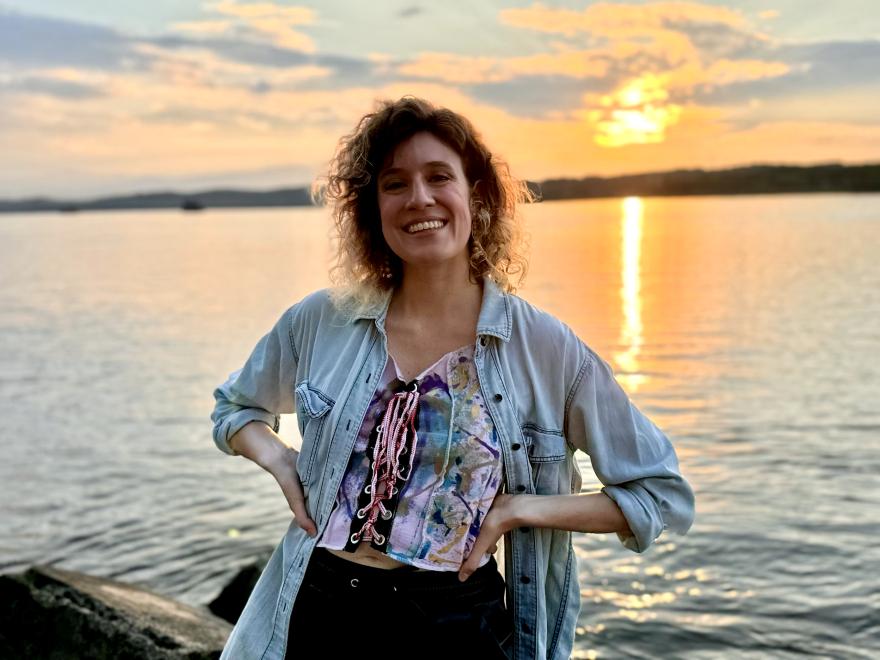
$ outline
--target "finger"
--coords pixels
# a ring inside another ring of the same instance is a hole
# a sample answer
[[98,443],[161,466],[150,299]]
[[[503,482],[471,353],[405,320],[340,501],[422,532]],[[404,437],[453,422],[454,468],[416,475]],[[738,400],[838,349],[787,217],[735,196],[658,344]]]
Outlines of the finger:
[[501,535],[492,532],[484,525],[480,531],[472,549],[466,560],[460,569],[459,576],[460,581],[465,581],[479,566],[481,560],[491,547],[496,545]]
[[317,528],[314,522],[309,516],[303,499],[290,497],[288,501],[291,509],[294,514],[297,524],[312,537],[317,536]]

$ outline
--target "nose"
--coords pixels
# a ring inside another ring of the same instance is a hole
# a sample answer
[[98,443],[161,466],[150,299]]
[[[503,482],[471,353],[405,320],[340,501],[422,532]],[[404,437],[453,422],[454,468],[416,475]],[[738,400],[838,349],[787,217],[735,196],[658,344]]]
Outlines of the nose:
[[418,210],[433,205],[433,196],[427,182],[420,177],[416,177],[413,181],[410,187],[409,196],[405,207],[409,210]]

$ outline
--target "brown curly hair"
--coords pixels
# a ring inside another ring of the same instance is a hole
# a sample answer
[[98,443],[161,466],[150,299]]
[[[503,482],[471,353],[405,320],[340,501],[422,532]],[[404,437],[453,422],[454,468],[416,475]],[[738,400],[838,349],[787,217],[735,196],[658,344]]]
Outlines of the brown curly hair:
[[399,284],[402,277],[402,265],[399,258],[389,249],[382,233],[376,181],[381,168],[396,146],[419,131],[430,132],[460,155],[468,183],[482,182],[472,200],[474,212],[470,242],[470,278],[476,283],[487,275],[503,290],[513,293],[525,278],[528,264],[524,253],[527,239],[517,212],[517,204],[534,199],[526,185],[512,176],[506,163],[490,152],[469,120],[459,114],[415,97],[407,96],[397,101],[380,101],[375,111],[363,117],[353,131],[341,139],[327,173],[316,182],[312,190],[317,199],[323,198],[331,206],[339,243],[337,261],[331,271],[331,278],[337,286],[337,298],[346,297],[359,308],[367,306],[381,294]]

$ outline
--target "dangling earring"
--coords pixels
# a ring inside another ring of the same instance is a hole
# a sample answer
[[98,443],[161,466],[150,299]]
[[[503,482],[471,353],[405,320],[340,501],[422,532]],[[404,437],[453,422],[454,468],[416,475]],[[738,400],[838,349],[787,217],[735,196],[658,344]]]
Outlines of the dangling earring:
[[389,279],[393,278],[393,272],[391,268],[390,257],[388,254],[386,254],[382,270],[381,277],[384,279]]
[[472,224],[474,228],[479,220],[484,231],[488,229],[491,221],[491,215],[487,208],[481,205],[479,205],[472,216]]

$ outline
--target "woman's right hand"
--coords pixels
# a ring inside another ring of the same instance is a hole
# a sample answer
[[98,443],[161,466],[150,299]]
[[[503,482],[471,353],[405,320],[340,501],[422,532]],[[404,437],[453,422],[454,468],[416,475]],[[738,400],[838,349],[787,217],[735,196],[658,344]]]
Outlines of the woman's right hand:
[[267,425],[257,420],[244,426],[229,439],[229,444],[233,451],[251,460],[270,473],[277,481],[286,499],[298,525],[312,537],[317,536],[317,528],[313,520],[309,517],[305,504],[305,497],[300,479],[296,468],[299,452],[285,444],[277,434]]

